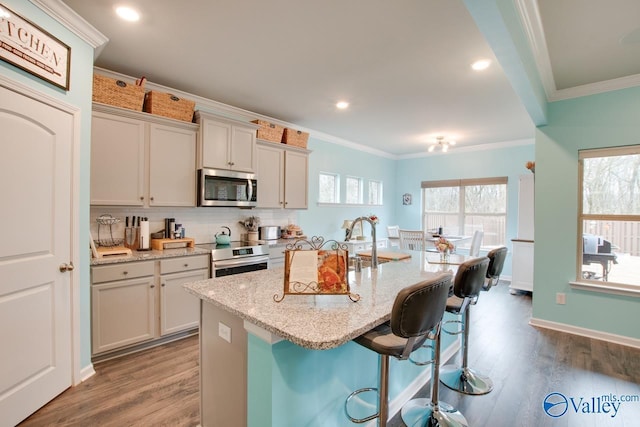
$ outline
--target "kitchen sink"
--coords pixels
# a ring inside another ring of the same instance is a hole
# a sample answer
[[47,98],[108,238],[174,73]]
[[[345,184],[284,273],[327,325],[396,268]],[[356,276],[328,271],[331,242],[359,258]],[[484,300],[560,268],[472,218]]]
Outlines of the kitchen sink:
[[[369,257],[361,257],[362,263],[362,268],[372,267],[371,266],[371,258]],[[351,271],[355,270],[355,266],[354,261],[355,257],[350,257],[349,260],[349,270]],[[380,259],[379,257],[378,262],[379,265],[390,261],[392,260],[386,259]]]

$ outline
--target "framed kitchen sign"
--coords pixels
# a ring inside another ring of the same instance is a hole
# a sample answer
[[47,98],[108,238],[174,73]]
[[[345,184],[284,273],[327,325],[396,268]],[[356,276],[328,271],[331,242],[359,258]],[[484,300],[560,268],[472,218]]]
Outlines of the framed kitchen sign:
[[69,90],[70,70],[70,47],[28,20],[18,15],[0,3],[0,59],[1,59],[50,83],[65,90]]
[[315,236],[310,241],[301,239],[287,245],[285,252],[285,267],[284,292],[282,296],[274,295],[274,301],[281,302],[286,295],[347,295],[354,303],[361,298],[358,294],[351,293],[348,281],[348,253],[347,246],[334,240],[325,242],[323,238]]

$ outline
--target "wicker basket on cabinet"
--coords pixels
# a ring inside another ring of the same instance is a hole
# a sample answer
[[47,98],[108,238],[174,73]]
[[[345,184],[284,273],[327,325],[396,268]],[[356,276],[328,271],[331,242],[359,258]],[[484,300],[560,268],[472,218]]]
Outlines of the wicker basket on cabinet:
[[254,120],[251,122],[260,125],[260,127],[257,131],[257,138],[271,142],[277,143],[281,143],[283,138],[284,127],[262,120]]
[[122,80],[111,78],[97,74],[93,74],[93,88],[92,101],[138,111],[142,111],[145,94],[144,86],[139,86],[132,83],[127,83]]
[[157,91],[151,91],[146,94],[144,105],[144,110],[145,112],[170,118],[185,121],[192,122],[194,112],[195,102],[175,96],[171,94]]
[[309,135],[308,133],[293,129],[285,128],[284,131],[282,142],[288,145],[292,145],[297,147],[306,148]]

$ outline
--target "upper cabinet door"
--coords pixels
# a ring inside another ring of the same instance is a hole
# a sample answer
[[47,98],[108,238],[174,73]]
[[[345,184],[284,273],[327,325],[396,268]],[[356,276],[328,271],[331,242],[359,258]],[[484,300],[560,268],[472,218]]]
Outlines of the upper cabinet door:
[[150,124],[149,178],[149,206],[196,206],[196,130],[183,129],[154,124]]
[[211,168],[230,169],[230,156],[231,128],[231,124],[210,120],[204,120],[200,123],[201,157],[201,165],[198,167]]
[[92,115],[91,166],[91,205],[119,205],[144,206],[145,136],[145,123],[139,120],[96,112]]
[[233,126],[232,131],[230,154],[231,169],[238,171],[249,172],[254,172],[256,169],[256,130],[252,128],[246,128],[237,126]]
[[285,205],[284,207],[290,209],[306,209],[308,206],[307,202],[308,198],[308,154],[286,150],[285,155]]
[[258,165],[257,169],[258,189],[258,198],[257,202],[259,208],[280,208],[284,207],[284,150],[274,145],[274,147],[263,145],[258,145],[257,149]]

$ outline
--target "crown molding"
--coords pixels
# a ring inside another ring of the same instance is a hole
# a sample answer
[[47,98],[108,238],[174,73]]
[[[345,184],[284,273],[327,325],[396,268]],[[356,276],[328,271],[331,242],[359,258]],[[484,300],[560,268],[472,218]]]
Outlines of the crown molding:
[[95,28],[63,2],[59,0],[31,0],[29,1],[42,10],[60,23],[66,28],[94,48],[94,59],[97,58],[109,39]]
[[640,86],[640,74],[587,84],[558,90],[553,75],[548,49],[538,6],[537,0],[516,0],[516,8],[532,52],[548,102],[553,102],[581,97]]

